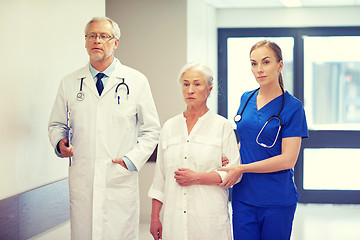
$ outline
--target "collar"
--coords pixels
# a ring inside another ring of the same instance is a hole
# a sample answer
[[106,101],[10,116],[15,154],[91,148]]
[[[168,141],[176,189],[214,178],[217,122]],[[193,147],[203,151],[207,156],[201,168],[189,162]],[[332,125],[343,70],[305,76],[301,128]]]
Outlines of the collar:
[[[113,72],[115,68],[117,59],[113,58],[113,60],[111,64],[108,68],[103,71],[103,72],[107,77],[111,76],[111,75]],[[95,78],[95,76],[100,72],[94,68],[91,64],[90,62],[89,67],[89,69],[91,74],[93,78],[94,80]]]

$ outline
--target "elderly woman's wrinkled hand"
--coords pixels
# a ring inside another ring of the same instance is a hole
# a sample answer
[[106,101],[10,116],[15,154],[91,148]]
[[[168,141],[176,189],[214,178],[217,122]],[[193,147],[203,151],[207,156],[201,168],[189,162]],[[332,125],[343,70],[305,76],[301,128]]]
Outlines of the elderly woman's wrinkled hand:
[[163,239],[162,238],[162,226],[161,222],[159,218],[152,218],[151,221],[150,228],[150,232],[152,235],[154,239],[155,240]]
[[195,184],[198,179],[198,174],[195,172],[189,169],[185,168],[179,168],[177,172],[176,170],[175,173],[174,178],[175,178],[177,183],[181,186],[189,186]]

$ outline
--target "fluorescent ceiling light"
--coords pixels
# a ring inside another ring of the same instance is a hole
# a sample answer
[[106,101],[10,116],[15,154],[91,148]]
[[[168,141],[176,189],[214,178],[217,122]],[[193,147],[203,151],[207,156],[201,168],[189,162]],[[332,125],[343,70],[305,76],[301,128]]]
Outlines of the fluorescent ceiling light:
[[286,6],[287,7],[301,7],[302,5],[301,1],[299,0],[280,0],[282,4]]

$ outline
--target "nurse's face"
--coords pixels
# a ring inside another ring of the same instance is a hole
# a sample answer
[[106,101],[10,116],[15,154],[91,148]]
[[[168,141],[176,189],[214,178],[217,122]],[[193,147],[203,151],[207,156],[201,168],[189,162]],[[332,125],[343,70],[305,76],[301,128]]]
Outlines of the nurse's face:
[[206,104],[207,98],[210,93],[213,87],[209,87],[204,75],[200,72],[196,70],[192,69],[189,69],[183,74],[182,79],[182,90],[184,99],[187,106],[193,107],[197,107],[206,106]]
[[252,72],[257,81],[260,85],[273,84],[278,83],[278,78],[281,71],[283,67],[283,61],[278,62],[275,54],[273,50],[266,46],[262,46],[252,51],[250,55],[251,67]]
[[113,36],[112,30],[112,26],[110,22],[105,20],[103,21],[99,21],[91,23],[87,31],[86,35],[92,34],[99,35],[96,39],[90,39],[86,38],[86,44],[85,46],[90,57],[90,61],[105,61],[113,58],[114,50],[117,48],[119,40],[114,38],[110,38],[106,40],[103,40],[100,38],[100,34],[105,34]]

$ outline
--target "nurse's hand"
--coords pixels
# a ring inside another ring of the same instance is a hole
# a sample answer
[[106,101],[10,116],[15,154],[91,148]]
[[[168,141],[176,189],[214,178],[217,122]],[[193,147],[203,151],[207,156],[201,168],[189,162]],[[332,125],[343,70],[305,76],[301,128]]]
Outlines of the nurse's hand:
[[229,164],[229,160],[224,156],[222,158],[222,167],[225,167]]
[[63,157],[72,157],[73,155],[73,147],[70,143],[69,147],[67,146],[68,144],[68,140],[65,136],[65,138],[61,139],[58,144],[59,148],[60,151]]
[[219,171],[224,171],[228,173],[220,185],[219,186],[227,188],[231,187],[236,184],[238,180],[242,175],[244,171],[243,166],[244,165],[237,165],[231,167],[216,169]]
[[159,217],[151,217],[150,232],[155,240],[163,239],[162,238],[162,225],[160,220]]
[[119,164],[126,169],[128,169],[124,161],[120,158],[112,160],[113,163]]
[[197,173],[189,169],[183,168],[179,168],[177,172],[176,170],[175,173],[174,179],[175,178],[177,183],[181,186],[189,186],[195,184],[196,182],[199,178]]

